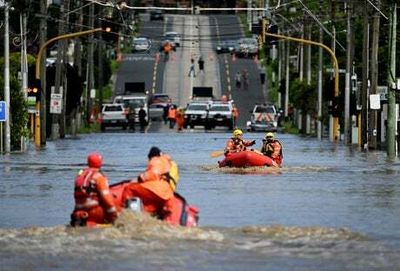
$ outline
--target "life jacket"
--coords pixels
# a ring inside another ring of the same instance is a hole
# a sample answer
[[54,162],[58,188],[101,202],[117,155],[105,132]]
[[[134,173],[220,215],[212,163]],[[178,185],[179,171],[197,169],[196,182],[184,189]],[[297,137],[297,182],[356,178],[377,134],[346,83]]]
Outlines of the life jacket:
[[164,46],[164,51],[165,53],[169,53],[172,49],[172,47],[170,43],[168,41]]
[[171,107],[168,112],[168,119],[176,119],[177,111],[177,109],[176,109],[172,107]]
[[282,144],[277,140],[275,139],[271,142],[265,141],[261,150],[261,152],[265,155],[270,157],[280,166],[282,162],[283,157]]
[[247,149],[246,147],[251,145],[249,141],[244,140],[240,138],[236,138],[232,137],[227,143],[227,145],[225,149],[225,154],[228,153],[232,153],[244,151]]
[[87,226],[92,224],[94,225],[114,222],[118,215],[117,209],[112,196],[110,193],[107,178],[102,175],[97,169],[89,168],[80,172],[75,181],[74,193],[75,203],[75,207],[71,215],[71,226]]
[[75,180],[74,196],[75,202],[75,209],[84,210],[89,210],[99,205],[99,201],[96,188],[95,174],[101,174],[94,169],[89,168],[79,173]]

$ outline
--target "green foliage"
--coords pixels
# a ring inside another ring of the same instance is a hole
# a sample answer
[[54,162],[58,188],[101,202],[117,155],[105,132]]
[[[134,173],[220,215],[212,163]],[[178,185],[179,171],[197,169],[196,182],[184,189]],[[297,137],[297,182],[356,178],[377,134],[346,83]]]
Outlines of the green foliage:
[[292,121],[283,121],[281,124],[283,128],[283,130],[285,133],[292,134],[299,134],[299,132],[298,128],[295,127]]
[[317,96],[316,89],[315,85],[308,85],[305,81],[296,80],[291,83],[290,88],[290,93],[289,98],[294,107],[300,109],[305,113],[314,113],[317,107]]
[[[11,142],[11,146],[13,150],[19,150],[20,145],[21,141],[21,137],[26,137],[29,135],[29,131],[27,128],[28,119],[27,106],[24,95],[21,90],[20,82],[18,79],[18,73],[20,69],[20,53],[12,53],[9,58],[10,64],[10,126]],[[4,57],[0,59],[0,69],[4,71]],[[4,87],[4,75],[3,72],[0,76],[0,84]],[[4,94],[4,88],[0,88],[0,92],[1,100],[3,100]],[[34,58],[32,56],[28,56],[28,62],[30,63],[34,62]]]

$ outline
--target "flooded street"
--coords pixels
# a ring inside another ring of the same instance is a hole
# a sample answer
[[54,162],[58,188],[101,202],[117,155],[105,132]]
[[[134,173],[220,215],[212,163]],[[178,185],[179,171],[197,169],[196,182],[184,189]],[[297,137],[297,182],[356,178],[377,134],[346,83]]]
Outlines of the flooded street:
[[[400,263],[400,161],[388,162],[384,152],[362,152],[324,141],[285,134],[277,134],[277,138],[283,143],[284,161],[282,170],[262,169],[218,169],[217,162],[221,158],[210,158],[211,152],[223,149],[230,134],[224,133],[189,131],[182,133],[123,133],[111,131],[107,133],[82,135],[78,138],[48,142],[43,150],[38,151],[32,146],[28,153],[0,156],[0,270],[225,270],[398,270]],[[200,227],[193,229],[169,226],[152,218],[123,213],[114,227],[97,229],[72,229],[67,226],[73,206],[73,181],[78,171],[86,165],[86,155],[93,150],[103,154],[105,164],[103,168],[111,183],[134,178],[146,168],[148,150],[154,145],[173,157],[180,167],[179,193],[200,209]],[[261,147],[262,133],[245,133],[245,139],[257,139],[257,149]]]

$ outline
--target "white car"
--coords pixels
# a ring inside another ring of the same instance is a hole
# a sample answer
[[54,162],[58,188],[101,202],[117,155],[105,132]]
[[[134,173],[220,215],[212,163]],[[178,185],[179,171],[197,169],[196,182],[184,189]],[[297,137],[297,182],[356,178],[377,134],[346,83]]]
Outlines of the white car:
[[173,41],[176,46],[176,47],[180,47],[181,41],[181,35],[179,33],[175,32],[166,32],[164,35],[165,39]]
[[247,131],[267,131],[276,132],[278,127],[278,122],[279,114],[276,109],[274,105],[270,104],[258,104],[254,106],[253,110],[250,111],[251,115],[251,119],[247,123]]
[[132,51],[135,52],[141,52],[150,50],[151,46],[151,42],[148,38],[142,37],[138,37],[140,38],[134,38],[133,40]]
[[106,127],[113,127],[118,126],[123,127],[121,128],[125,130],[127,129],[128,121],[124,107],[124,105],[119,103],[114,103],[112,104],[103,104],[100,121],[101,121],[101,130],[104,131]]

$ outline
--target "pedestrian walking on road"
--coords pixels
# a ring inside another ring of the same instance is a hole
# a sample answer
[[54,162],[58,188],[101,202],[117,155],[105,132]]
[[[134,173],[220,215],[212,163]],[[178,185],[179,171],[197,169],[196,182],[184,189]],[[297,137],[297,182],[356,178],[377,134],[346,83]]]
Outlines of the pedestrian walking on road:
[[249,70],[246,69],[242,70],[242,74],[243,88],[244,90],[248,90],[249,82],[249,76],[248,71]]
[[198,61],[199,71],[200,72],[204,73],[204,63],[205,63],[203,58],[204,57],[200,56]]
[[140,126],[140,131],[143,132],[144,132],[145,128],[148,123],[147,124],[146,118],[147,114],[143,107],[143,105],[140,109],[138,114]]
[[191,62],[190,69],[188,74],[189,78],[193,73],[193,77],[196,77],[195,69],[195,65],[194,60],[195,59],[191,58]]
[[235,76],[235,81],[236,89],[239,90],[240,90],[241,86],[241,75],[239,71],[238,71]]
[[176,121],[177,109],[175,105],[171,105],[168,112],[169,126],[170,129],[173,129],[175,125]]

